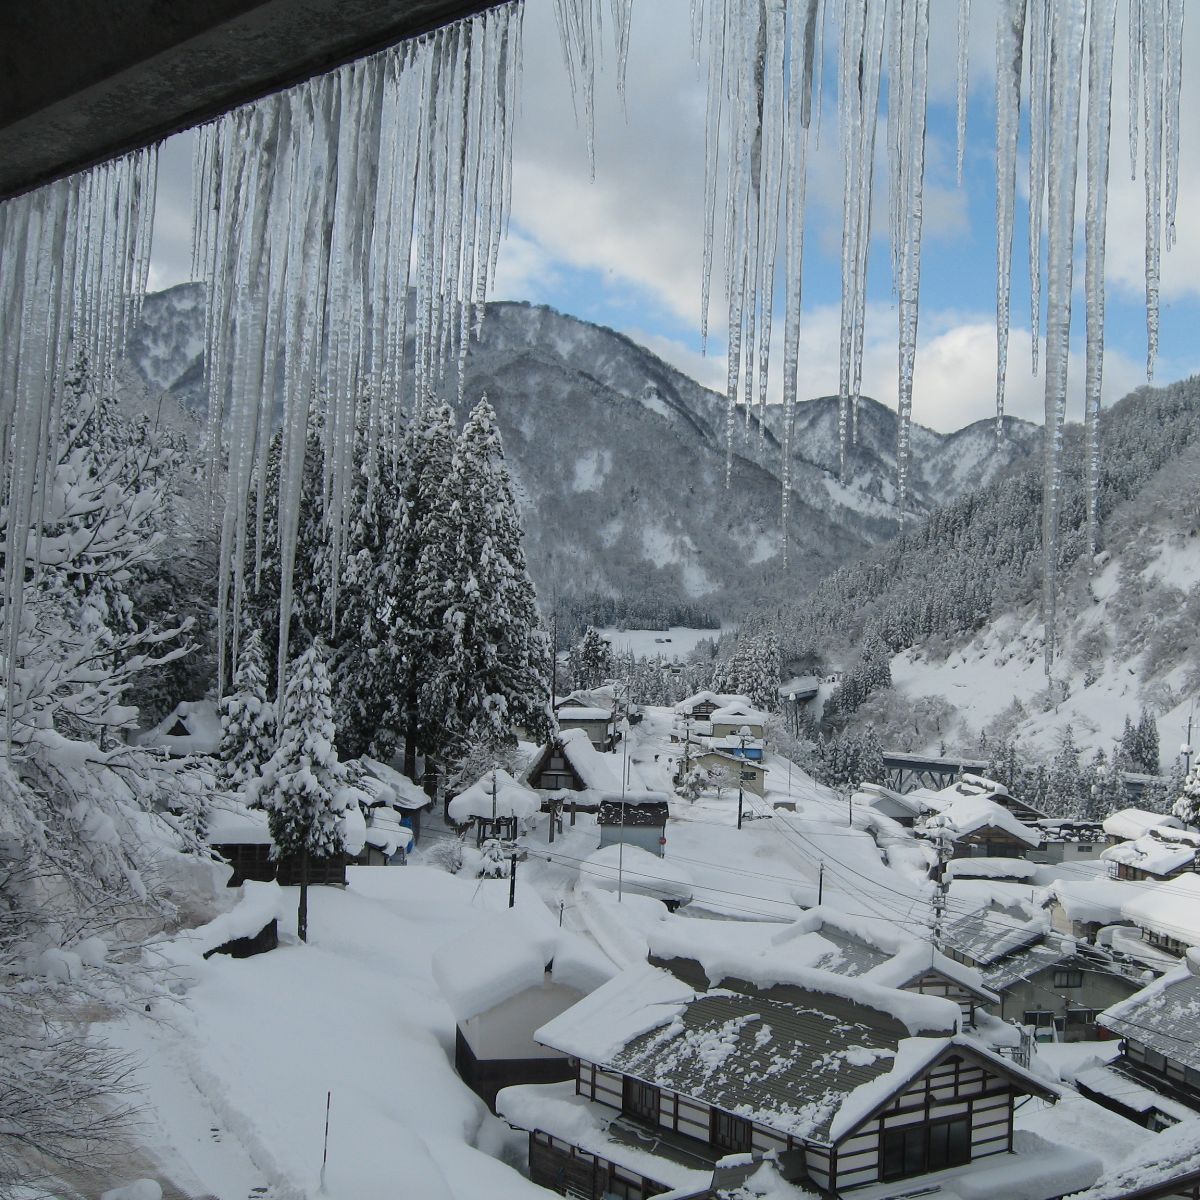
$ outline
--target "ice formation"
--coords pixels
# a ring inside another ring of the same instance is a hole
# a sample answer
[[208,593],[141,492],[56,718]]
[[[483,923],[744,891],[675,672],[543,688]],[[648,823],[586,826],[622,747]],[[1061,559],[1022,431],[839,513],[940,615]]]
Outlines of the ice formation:
[[[5,675],[10,695],[18,658],[25,570],[30,542],[40,527],[47,467],[55,455],[58,405],[67,371],[83,357],[104,382],[109,379],[131,329],[137,322],[147,279],[157,173],[157,151],[151,147],[0,203],[0,452],[5,458],[3,603]],[[11,723],[5,737],[11,745]]]
[[[264,474],[268,434],[279,415],[284,429],[279,510],[285,581],[289,580],[309,412],[315,396],[326,405],[324,485],[338,562],[360,399],[373,445],[453,378],[460,389],[466,344],[479,329],[511,190],[511,137],[520,68],[521,5],[515,0],[229,113],[201,131],[197,151],[194,263],[211,290],[206,335],[212,468],[228,445],[228,480],[221,544],[220,622],[223,639],[240,604],[255,496]],[[783,514],[786,527],[799,338],[807,141],[824,99],[825,0],[692,0],[696,52],[709,48],[701,330],[706,335],[720,210],[728,321],[727,433],[730,478],[738,401],[759,406],[759,440],[763,437],[776,280],[784,296]],[[1052,658],[1061,430],[1065,408],[1082,70],[1087,46],[1086,397],[1092,537],[1103,344],[1103,255],[1115,18],[1112,0],[997,0],[997,429],[1002,430],[1023,75],[1030,98],[1029,215],[1033,354],[1038,361],[1044,208],[1046,268],[1045,610],[1048,666]],[[20,562],[38,517],[39,492],[66,363],[82,352],[101,373],[111,371],[138,311],[146,276],[157,161],[152,148],[0,204],[0,434],[7,470],[6,563]],[[861,380],[876,133],[885,71],[892,260],[899,315],[899,496],[904,507],[918,311],[929,0],[843,0],[834,7],[843,206],[839,413],[843,468],[855,425]],[[1135,169],[1140,138],[1145,188],[1148,370],[1157,352],[1160,251],[1175,240],[1184,0],[1129,0],[1130,165]],[[555,0],[562,44],[591,146],[594,80],[603,17],[601,0]],[[958,164],[965,149],[968,0],[958,0]],[[8,570],[4,583],[8,670],[12,669],[21,605],[22,572]],[[609,0],[621,89],[630,33],[631,0]],[[291,599],[284,584],[280,638],[285,639]]]
[[331,562],[340,562],[359,404],[366,393],[369,437],[395,442],[402,410],[418,410],[453,377],[461,393],[466,340],[478,331],[510,195],[510,142],[518,79],[521,7],[511,3],[438,30],[227,114],[200,132],[196,157],[197,198],[194,261],[210,289],[206,341],[211,439],[215,454],[222,426],[229,446],[218,615],[223,646],[240,605],[254,498],[264,476],[267,444],[274,419],[283,421],[278,512],[283,572],[279,662],[284,662],[302,471],[312,400],[319,395],[325,407],[323,487],[330,524]]

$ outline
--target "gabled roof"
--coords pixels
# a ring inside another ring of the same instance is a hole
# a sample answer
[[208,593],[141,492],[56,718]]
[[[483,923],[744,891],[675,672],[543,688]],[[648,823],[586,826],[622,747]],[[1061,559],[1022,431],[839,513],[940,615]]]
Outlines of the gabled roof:
[[1113,813],[1103,820],[1102,825],[1104,831],[1108,836],[1123,840],[1134,840],[1156,827],[1182,829],[1182,823],[1175,817],[1131,807]]
[[1058,941],[1053,943],[1047,942],[1030,946],[1010,954],[992,964],[983,971],[983,977],[988,986],[998,991],[1006,990],[1019,980],[1028,979],[1039,972],[1070,960],[1074,957],[1073,951]]
[[634,764],[626,762],[624,756],[597,750],[583,729],[569,729],[561,732],[536,755],[523,776],[527,782],[540,774],[557,747],[581,781],[585,790],[620,796],[622,789],[622,774],[627,767],[628,775],[624,789],[627,796],[648,791]]
[[1037,830],[1024,824],[1007,808],[990,798],[990,794],[975,785],[965,781],[921,798],[951,823],[955,839],[968,837],[985,828],[997,829],[1032,847],[1041,846],[1041,836]]
[[724,706],[713,711],[710,716],[710,720],[715,723],[732,723],[763,724],[767,719],[767,714],[749,704],[744,704],[739,701],[729,705]]
[[1159,876],[1166,876],[1186,868],[1195,860],[1200,848],[1200,835],[1162,827],[1157,827],[1134,839],[1121,842],[1102,851],[1100,856],[1102,860],[1121,864]]
[[1046,921],[1041,917],[1025,923],[1003,913],[992,910],[983,910],[957,919],[946,927],[944,935],[946,944],[985,970],[1002,958],[1040,942],[1046,934]]
[[[627,970],[536,1032],[537,1039],[557,1049],[802,1138],[828,1143],[846,1136],[942,1056],[956,1051],[986,1059],[990,1069],[1011,1077],[1015,1070],[972,1040],[954,1035],[958,1007],[944,1000],[913,995],[816,971],[797,971],[797,982],[761,987],[732,977],[713,989],[698,989],[662,968],[641,965]],[[1056,1099],[1044,1085],[1019,1073],[1025,1090]]]
[[737,694],[719,694],[709,690],[703,690],[676,703],[674,707],[675,714],[687,715],[698,705],[705,702],[713,703],[716,708],[721,708],[740,703],[749,708],[753,704],[748,696]]
[[1200,875],[1187,873],[1155,885],[1144,885],[1139,894],[1124,904],[1122,910],[1127,919],[1142,927],[1158,934],[1176,939],[1190,945],[1200,945]]
[[1193,1118],[1156,1134],[1139,1145],[1136,1151],[1118,1166],[1107,1171],[1089,1188],[1069,1196],[1065,1200],[1157,1200],[1183,1194],[1200,1180],[1200,1118]]
[[1190,1068],[1200,1071],[1200,977],[1191,970],[1186,961],[1176,968],[1125,1000],[1105,1010],[1097,1019],[1099,1024],[1119,1035],[1129,1037]]

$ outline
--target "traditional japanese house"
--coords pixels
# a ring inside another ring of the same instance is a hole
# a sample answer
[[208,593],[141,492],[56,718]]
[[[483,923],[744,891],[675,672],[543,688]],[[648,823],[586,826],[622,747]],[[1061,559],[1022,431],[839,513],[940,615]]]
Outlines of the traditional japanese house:
[[1190,872],[1195,874],[1200,868],[1200,834],[1162,826],[1152,828],[1142,835],[1132,840],[1122,841],[1103,850],[1099,856],[1108,866],[1110,877],[1118,880],[1160,882]]
[[646,790],[636,767],[619,756],[598,751],[582,730],[568,730],[560,733],[535,756],[523,777],[527,785],[541,794],[543,811],[548,811],[551,805],[577,811],[596,813],[605,795],[620,795],[624,783],[626,792],[642,792]]
[[1125,917],[1137,927],[1146,946],[1159,955],[1182,956],[1189,947],[1200,946],[1200,875],[1188,872],[1154,886],[1144,883],[1138,884],[1138,894],[1124,904],[1122,911]]
[[1095,1039],[1097,1014],[1107,1006],[1131,995],[1139,986],[1111,956],[1097,950],[1078,948],[1076,941],[1047,932],[1044,919],[1022,922],[992,910],[964,916],[948,925],[943,934],[948,955],[979,968],[984,985],[1000,998],[988,1008],[993,1015],[1034,1028],[1039,1039],[1069,1042]]
[[[921,798],[949,824],[941,826],[949,831],[954,858],[970,856],[993,857],[1022,857],[1031,849],[1037,850],[1041,843],[1040,833],[1020,820],[1007,808],[995,800],[992,793],[976,784],[964,781],[936,793],[923,793]],[[926,821],[926,827],[930,826],[932,818]]]
[[1200,975],[1200,968],[1191,952],[1178,967],[1099,1015],[1097,1024],[1110,1035],[1122,1038],[1121,1053],[1110,1064],[1083,1072],[1076,1079],[1079,1090],[1093,1100],[1152,1129],[1162,1129],[1200,1114]]
[[512,1125],[529,1131],[531,1178],[563,1195],[644,1198],[672,1188],[703,1193],[726,1156],[775,1154],[783,1177],[828,1197],[911,1194],[913,1187],[946,1182],[969,1165],[974,1185],[1022,1158],[1027,1195],[1044,1200],[1095,1179],[1100,1161],[1079,1152],[1040,1144],[1036,1160],[1014,1152],[1013,1106],[1026,1095],[1057,1100],[1057,1091],[958,1030],[959,1006],[813,970],[795,970],[784,981],[730,977],[707,989],[651,964],[629,969],[538,1031],[537,1039],[569,1055],[576,1069],[573,1083],[509,1088],[498,1095],[497,1109]]

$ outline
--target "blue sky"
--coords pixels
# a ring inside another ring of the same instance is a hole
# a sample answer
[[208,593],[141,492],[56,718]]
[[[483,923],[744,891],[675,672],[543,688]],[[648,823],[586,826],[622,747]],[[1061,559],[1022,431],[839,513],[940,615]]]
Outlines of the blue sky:
[[[688,0],[641,0],[634,6],[625,113],[618,102],[611,60],[596,87],[596,171],[591,179],[583,132],[575,123],[550,0],[526,0],[523,102],[515,137],[511,234],[502,249],[495,298],[531,300],[620,329],[709,385],[722,388],[725,372],[722,286],[719,267],[714,273],[709,354],[700,356],[699,315],[705,82],[691,55]],[[966,174],[961,190],[954,180],[955,3],[933,0],[928,162],[920,344],[914,386],[914,415],[922,423],[947,431],[994,412],[994,4],[978,0],[972,5],[971,80]],[[1145,380],[1145,319],[1143,286],[1142,179],[1129,181],[1123,4],[1119,12],[1109,222],[1106,405]],[[836,392],[841,192],[833,72],[828,70],[820,146],[810,160],[800,395]],[[1188,218],[1200,198],[1200,132],[1187,119],[1200,111],[1200,80],[1185,79],[1177,248],[1164,258],[1162,323],[1156,381],[1166,382],[1200,370],[1200,229]],[[872,249],[863,391],[894,404],[896,385],[895,317],[884,219],[878,219]],[[152,286],[186,277],[190,174],[188,139],[181,137],[164,149]],[[1013,280],[1013,328],[1009,365],[1009,412],[1040,421],[1044,381],[1030,373],[1029,294],[1024,208],[1019,205]],[[1080,361],[1071,365],[1070,417],[1082,411],[1082,299],[1077,288],[1074,326]],[[1200,21],[1194,16],[1185,34],[1185,63],[1200,61]],[[884,218],[887,186],[881,159],[876,171],[876,215]]]

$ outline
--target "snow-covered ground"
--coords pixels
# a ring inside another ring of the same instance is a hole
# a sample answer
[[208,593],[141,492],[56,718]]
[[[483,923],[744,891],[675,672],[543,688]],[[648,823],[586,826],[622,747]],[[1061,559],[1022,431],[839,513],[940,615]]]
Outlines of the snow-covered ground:
[[599,631],[605,639],[609,641],[616,652],[623,654],[633,653],[635,657],[654,659],[660,655],[666,661],[685,660],[700,642],[706,639],[714,640],[733,627],[727,624],[720,629],[702,629],[675,626],[665,629],[626,629],[606,628]]
[[[510,881],[476,879],[473,848],[458,876],[431,864],[448,833],[435,814],[428,820],[422,846],[409,866],[350,868],[348,888],[310,888],[309,943],[294,940],[295,890],[260,885],[245,904],[279,903],[281,945],[271,953],[243,960],[199,956],[207,941],[185,933],[157,947],[176,973],[178,999],[103,1026],[107,1039],[142,1060],[147,1118],[138,1136],[155,1176],[182,1195],[294,1200],[318,1194],[329,1100],[328,1160],[323,1194],[346,1200],[399,1193],[417,1199],[545,1196],[521,1174],[526,1140],[492,1115],[453,1071],[455,1018],[434,977],[434,953],[507,911]],[[931,888],[925,877],[926,852],[907,831],[813,780],[768,750],[766,797],[743,795],[743,829],[737,830],[737,789],[672,802],[664,859],[627,849],[619,867],[615,846],[599,853],[596,819],[582,815],[550,843],[546,816],[535,815],[521,841],[528,855],[518,871],[516,930],[530,930],[531,947],[563,930],[597,963],[615,970],[644,960],[649,945],[694,944],[710,956],[752,955],[776,943],[784,925],[817,903],[893,932],[929,923]],[[1104,1122],[1102,1157],[1111,1166],[1148,1134],[1073,1097],[1051,1110],[1031,1100],[1018,1123],[1060,1142],[1079,1144],[1083,1130]],[[673,714],[651,707],[624,747],[646,786],[668,791],[680,744],[670,740]],[[1038,1069],[1055,1080],[1116,1044],[1050,1048]],[[962,881],[951,897],[952,914],[988,902],[988,882]],[[645,891],[692,900],[673,917]]]

